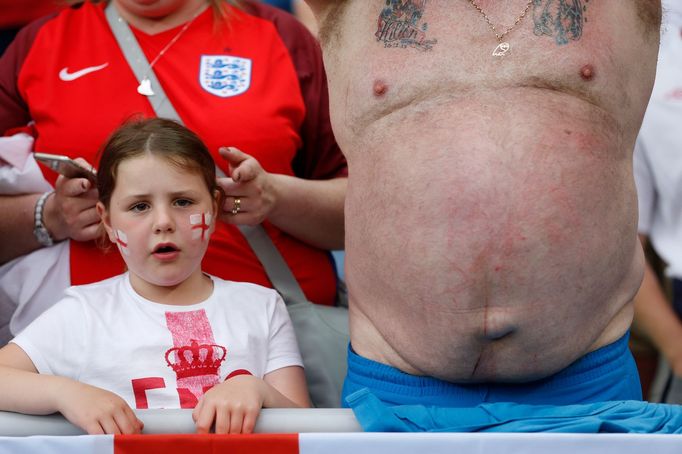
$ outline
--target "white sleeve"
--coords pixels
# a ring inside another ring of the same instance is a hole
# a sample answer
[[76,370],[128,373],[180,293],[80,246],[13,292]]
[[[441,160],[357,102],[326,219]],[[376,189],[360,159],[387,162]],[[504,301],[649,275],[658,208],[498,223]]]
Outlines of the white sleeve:
[[62,376],[78,380],[87,355],[86,316],[85,306],[75,291],[71,288],[66,290],[64,298],[43,313],[23,330],[11,341],[20,347],[30,358],[39,373]]
[[293,326],[284,302],[278,293],[275,292],[276,297],[269,325],[269,337],[267,359],[265,374],[284,367],[293,366],[303,366]]
[[639,233],[649,235],[656,207],[657,197],[654,178],[644,143],[639,136],[636,142],[633,160],[633,164],[634,174],[637,190],[639,214],[639,222],[638,227]]

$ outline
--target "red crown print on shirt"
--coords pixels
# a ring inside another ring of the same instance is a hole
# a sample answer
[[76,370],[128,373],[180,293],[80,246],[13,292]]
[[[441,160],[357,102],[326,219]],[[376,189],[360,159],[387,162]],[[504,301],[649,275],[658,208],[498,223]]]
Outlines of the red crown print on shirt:
[[[215,344],[198,344],[197,340],[192,339],[189,346],[174,347],[166,351],[165,358],[167,363],[176,373],[178,379],[190,377],[209,375],[218,375],[218,370],[226,355],[226,348]],[[175,352],[175,355],[171,358]]]

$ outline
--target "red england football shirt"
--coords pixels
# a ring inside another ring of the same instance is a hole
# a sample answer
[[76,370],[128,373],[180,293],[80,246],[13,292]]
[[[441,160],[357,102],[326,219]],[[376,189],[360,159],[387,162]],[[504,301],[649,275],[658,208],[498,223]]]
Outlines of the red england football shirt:
[[[154,71],[183,122],[204,140],[219,166],[228,174],[228,169],[218,152],[220,146],[234,146],[255,157],[266,171],[312,179],[324,179],[347,175],[346,162],[334,140],[329,120],[327,87],[319,46],[313,37],[291,16],[256,2],[246,2],[243,9],[230,8],[228,22],[216,22],[211,7],[200,14],[182,35],[155,64]],[[64,154],[96,163],[98,150],[111,132],[125,120],[137,115],[155,116],[149,98],[136,93],[138,82],[123,56],[106,21],[102,5],[86,2],[30,25],[21,32],[0,61],[0,133],[35,121],[36,151]],[[295,275],[310,300],[331,305],[335,296],[335,277],[328,253],[305,244],[266,223],[265,227]],[[236,227],[219,223],[203,264],[205,272],[230,280],[251,282],[271,286],[261,265]],[[123,263],[115,252],[104,254],[93,244],[72,242],[72,284],[88,283],[123,272]],[[150,62],[180,32],[181,26],[155,35],[148,35],[138,30],[132,30]],[[45,169],[47,179],[54,183],[57,175]]]

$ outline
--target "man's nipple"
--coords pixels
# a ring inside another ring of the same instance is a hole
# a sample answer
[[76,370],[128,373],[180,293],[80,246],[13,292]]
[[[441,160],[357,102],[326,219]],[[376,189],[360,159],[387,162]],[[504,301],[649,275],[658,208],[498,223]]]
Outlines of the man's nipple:
[[587,64],[581,67],[580,74],[581,78],[586,81],[589,81],[593,79],[595,75],[595,71],[593,66],[589,64]]
[[373,93],[375,97],[380,97],[386,94],[388,90],[388,86],[384,81],[380,80],[376,80],[373,85]]

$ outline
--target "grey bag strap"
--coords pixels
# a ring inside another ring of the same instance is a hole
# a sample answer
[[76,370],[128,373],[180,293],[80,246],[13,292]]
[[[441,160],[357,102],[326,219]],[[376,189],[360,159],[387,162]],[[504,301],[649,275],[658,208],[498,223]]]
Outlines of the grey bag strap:
[[155,94],[148,98],[157,116],[170,119],[176,120],[181,122],[180,117],[169,100],[142,50],[132,32],[127,22],[121,18],[114,4],[111,0],[105,9],[105,14],[110,27],[129,65],[139,82],[146,77],[150,80],[152,89]]
[[296,304],[310,304],[295,277],[287,264],[267,233],[261,225],[251,226],[242,225],[238,227],[247,240],[256,255],[262,264],[271,282],[281,295],[288,306]]
[[[109,2],[105,10],[108,22],[123,54],[139,82],[146,76],[151,82],[155,95],[148,98],[157,116],[174,120],[183,123],[159,82],[155,74],[126,21],[121,18],[113,2]],[[263,266],[267,275],[274,287],[282,296],[287,305],[300,304],[310,304],[296,279],[269,236],[261,225],[254,226],[238,226]],[[216,166],[216,172],[219,177],[225,177],[224,173]]]

